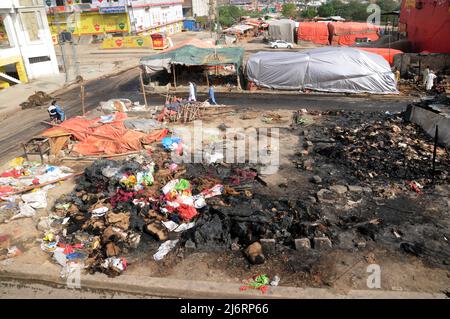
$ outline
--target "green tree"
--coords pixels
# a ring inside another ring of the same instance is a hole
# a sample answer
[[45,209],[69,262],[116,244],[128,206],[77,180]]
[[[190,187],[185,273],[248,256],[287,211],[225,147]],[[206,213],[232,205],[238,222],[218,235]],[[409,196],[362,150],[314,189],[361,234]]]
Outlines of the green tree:
[[400,3],[394,0],[377,0],[376,3],[377,4],[380,6],[382,12],[390,12],[395,10],[399,10],[400,6]]
[[287,18],[296,17],[297,15],[297,6],[293,3],[287,3],[282,5],[282,15]]
[[239,8],[240,7],[229,5],[231,6],[223,6],[219,8],[219,21],[222,26],[228,27],[239,21],[240,17],[243,15],[244,11]]
[[301,11],[300,16],[302,18],[310,19],[315,17],[317,14],[315,9],[313,8],[308,8],[305,10]]
[[317,12],[320,17],[327,17],[335,15],[335,9],[331,3],[325,3],[327,4],[323,4],[318,8],[318,12]]

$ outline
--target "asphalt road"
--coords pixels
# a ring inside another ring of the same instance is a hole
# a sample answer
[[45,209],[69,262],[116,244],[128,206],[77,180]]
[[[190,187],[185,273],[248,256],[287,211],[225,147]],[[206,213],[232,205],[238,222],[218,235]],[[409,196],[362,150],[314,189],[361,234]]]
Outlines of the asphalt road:
[[[396,111],[403,110],[408,103],[407,99],[400,97],[370,96],[364,97],[327,95],[327,94],[314,95],[258,94],[216,93],[216,99],[220,104],[231,105],[246,108],[259,108],[263,110],[274,109],[298,109],[302,108],[323,110],[338,109],[364,109],[370,111]],[[2,121],[0,127],[0,164],[21,153],[21,143],[37,135],[50,126],[41,122],[49,120],[45,106],[40,109],[20,110],[15,114]],[[143,103],[143,98],[139,90],[139,82],[138,69],[134,68],[116,75],[90,81],[85,86],[86,98],[85,102],[87,111],[96,108],[100,102],[113,98],[125,98]],[[80,92],[79,87],[75,87],[56,96],[62,105],[68,118],[81,114]],[[164,97],[157,94],[149,94],[147,100],[150,105],[161,105],[164,101]],[[207,99],[206,95],[199,94],[198,100]]]

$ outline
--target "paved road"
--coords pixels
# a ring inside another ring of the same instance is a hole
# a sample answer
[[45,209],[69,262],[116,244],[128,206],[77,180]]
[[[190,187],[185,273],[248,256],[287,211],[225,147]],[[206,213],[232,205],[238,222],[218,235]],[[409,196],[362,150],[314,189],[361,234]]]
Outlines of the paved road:
[[[319,95],[290,95],[217,93],[216,98],[220,104],[233,105],[240,107],[246,107],[266,109],[280,108],[293,110],[301,108],[320,109],[355,109],[376,110],[387,110],[394,111],[403,110],[409,102],[403,98],[376,96],[362,97]],[[48,121],[48,115],[45,106],[41,109],[22,110],[1,122],[0,129],[0,163],[20,154],[21,150],[20,144],[43,131],[49,126],[40,121]],[[138,69],[134,68],[117,75],[91,81],[86,86],[86,109],[91,110],[98,106],[100,101],[105,101],[112,98],[126,98],[143,103],[143,98],[139,91]],[[75,87],[57,96],[64,108],[68,118],[81,114],[80,95],[79,87]],[[161,105],[164,99],[161,95],[151,94],[148,99],[150,105]],[[199,100],[206,99],[206,95],[200,95]]]
[[88,289],[71,289],[61,286],[52,286],[36,283],[32,283],[14,280],[10,281],[1,280],[0,283],[0,299],[130,299],[128,298],[137,299],[162,299],[159,297],[145,296],[137,294],[132,294],[119,292]]

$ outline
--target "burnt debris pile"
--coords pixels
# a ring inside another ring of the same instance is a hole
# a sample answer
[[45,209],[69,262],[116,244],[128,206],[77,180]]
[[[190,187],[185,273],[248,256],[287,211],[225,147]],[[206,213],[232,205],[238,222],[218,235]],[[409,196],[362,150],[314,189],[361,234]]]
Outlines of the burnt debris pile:
[[[365,115],[365,121],[354,118],[357,116],[349,116],[347,123],[341,126],[336,126],[328,130],[329,137],[335,141],[316,148],[316,153],[324,156],[349,168],[354,175],[361,180],[415,180],[424,185],[430,183],[433,177],[432,165],[434,146],[434,140],[424,133],[422,129],[414,124],[405,122],[399,117],[388,115],[381,117],[377,115],[369,121]],[[435,181],[448,181],[449,177],[450,158],[448,153],[445,149],[438,147],[436,157],[436,169],[434,173]]]

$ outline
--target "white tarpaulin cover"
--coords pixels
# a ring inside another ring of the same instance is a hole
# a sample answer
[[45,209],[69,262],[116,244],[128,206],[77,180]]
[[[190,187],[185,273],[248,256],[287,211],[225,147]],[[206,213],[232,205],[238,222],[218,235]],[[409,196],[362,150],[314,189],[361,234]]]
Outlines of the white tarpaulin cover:
[[294,42],[294,30],[296,26],[294,21],[289,19],[281,19],[279,20],[275,20],[268,22],[269,24],[269,29],[268,31],[269,35],[269,39],[273,41],[279,40],[283,40],[289,42]]
[[346,47],[326,47],[296,52],[261,52],[251,55],[247,63],[247,73],[248,79],[261,87],[276,89],[299,90],[306,89],[330,92],[363,93],[392,94],[398,93],[395,78],[387,61],[380,55]]

